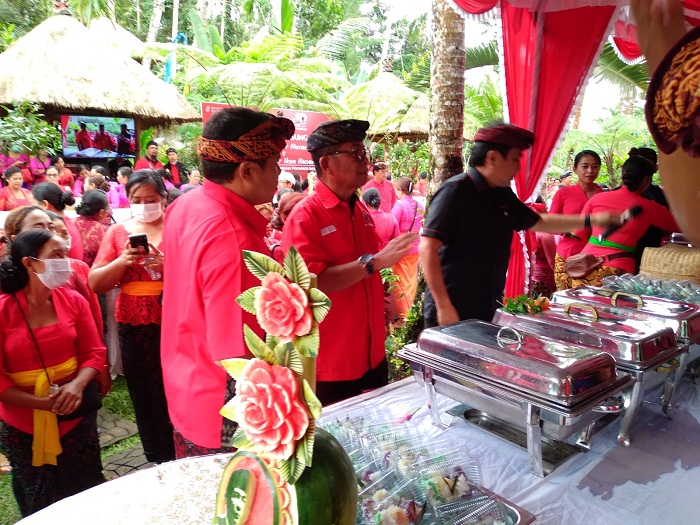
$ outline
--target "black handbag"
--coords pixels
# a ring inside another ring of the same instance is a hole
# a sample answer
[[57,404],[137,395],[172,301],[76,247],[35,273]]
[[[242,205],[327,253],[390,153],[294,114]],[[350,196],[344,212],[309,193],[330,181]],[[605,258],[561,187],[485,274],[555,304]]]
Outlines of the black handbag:
[[[102,407],[102,400],[99,392],[99,388],[96,381],[92,381],[84,388],[82,396],[82,401],[78,408],[69,414],[61,415],[57,415],[57,421],[68,421],[82,417],[98,410]],[[26,316],[15,294],[12,295],[15,300],[22,316],[26,324],[35,347],[41,363],[50,385],[53,387],[55,386],[50,377],[47,370],[37,341]]]

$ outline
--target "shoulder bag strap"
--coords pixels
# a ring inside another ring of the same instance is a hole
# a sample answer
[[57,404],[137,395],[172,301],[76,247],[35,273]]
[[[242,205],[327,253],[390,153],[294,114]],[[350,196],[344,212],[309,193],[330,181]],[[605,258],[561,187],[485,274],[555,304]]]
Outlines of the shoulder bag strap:
[[15,301],[23,319],[25,322],[28,329],[41,363],[43,369],[45,373],[49,383],[52,387],[54,385],[48,372],[46,368],[44,360],[39,347],[38,342],[30,325],[28,321],[27,317],[20,304],[14,292],[12,295]]

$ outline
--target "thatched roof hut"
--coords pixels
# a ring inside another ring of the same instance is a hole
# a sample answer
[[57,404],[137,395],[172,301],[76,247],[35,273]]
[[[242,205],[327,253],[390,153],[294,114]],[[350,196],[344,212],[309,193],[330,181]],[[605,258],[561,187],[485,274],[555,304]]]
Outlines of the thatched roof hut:
[[420,95],[410,106],[405,114],[395,117],[392,121],[372,125],[368,131],[368,134],[373,142],[382,142],[386,140],[392,142],[399,138],[412,141],[423,140],[428,140],[429,133],[430,109],[430,99],[425,95]]
[[200,114],[173,86],[164,82],[124,53],[103,42],[77,20],[67,15],[54,15],[17,41],[0,56],[0,70],[10,73],[0,77],[0,104],[8,105],[16,101],[27,100],[40,104],[49,119],[65,113],[131,117],[137,120],[137,128],[200,120]]

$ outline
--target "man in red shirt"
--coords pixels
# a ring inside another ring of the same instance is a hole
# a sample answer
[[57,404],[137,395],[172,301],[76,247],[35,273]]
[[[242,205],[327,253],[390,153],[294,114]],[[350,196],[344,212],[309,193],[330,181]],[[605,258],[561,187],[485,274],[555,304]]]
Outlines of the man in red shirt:
[[366,182],[362,187],[362,192],[370,188],[374,188],[379,191],[381,199],[380,210],[388,213],[392,212],[393,207],[397,200],[393,185],[390,181],[387,180],[388,166],[383,162],[378,162],[373,165],[373,178]]
[[93,143],[94,147],[102,151],[115,151],[116,145],[114,141],[110,135],[105,132],[104,124],[100,123],[98,127],[98,132],[94,135]]
[[93,143],[90,134],[87,130],[85,122],[79,121],[80,130],[75,133],[75,140],[78,150],[82,150],[93,147]]
[[173,184],[178,188],[183,184],[187,184],[188,182],[187,170],[182,162],[179,161],[177,151],[173,148],[168,148],[166,152],[168,159],[168,163],[165,169],[171,173]]
[[318,275],[318,287],[328,295],[332,302],[331,310],[320,327],[320,347],[317,362],[317,395],[323,404],[329,404],[387,384],[388,372],[384,347],[386,337],[383,288],[378,269],[391,267],[407,253],[418,234],[408,233],[390,241],[380,252],[380,240],[369,212],[359,201],[357,191],[366,181],[368,159],[363,142],[369,122],[356,120],[341,120],[322,123],[308,138],[307,148],[311,153],[318,177],[313,194],[295,206],[284,225],[282,243],[285,251],[294,246],[305,260],[310,271]]
[[154,141],[148,141],[146,148],[146,156],[141,158],[137,160],[134,166],[134,171],[142,169],[164,169],[163,165],[157,158],[158,148],[158,144]]
[[201,190],[189,192],[175,200],[168,210],[163,233],[166,278],[163,295],[163,323],[161,352],[164,383],[170,417],[175,429],[176,457],[201,455],[228,450],[236,424],[222,417],[219,411],[235,394],[235,383],[218,363],[223,359],[249,356],[243,338],[243,324],[265,337],[254,316],[243,311],[235,302],[240,293],[261,283],[247,269],[242,259],[242,249],[269,253],[264,238],[267,221],[254,207],[270,201],[277,185],[279,155],[294,132],[294,125],[290,120],[239,107],[218,111],[205,126],[198,147],[206,182]]

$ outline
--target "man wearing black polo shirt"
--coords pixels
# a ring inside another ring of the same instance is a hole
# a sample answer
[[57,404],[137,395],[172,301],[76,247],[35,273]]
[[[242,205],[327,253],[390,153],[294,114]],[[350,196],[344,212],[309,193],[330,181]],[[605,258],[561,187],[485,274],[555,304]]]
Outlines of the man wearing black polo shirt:
[[432,199],[426,222],[421,233],[420,256],[427,285],[424,304],[425,327],[448,324],[467,319],[478,319],[490,322],[502,299],[513,231],[529,229],[535,231],[560,232],[573,231],[589,223],[604,227],[612,223],[619,223],[619,213],[602,213],[588,216],[549,214],[539,215],[520,201],[510,188],[511,182],[519,170],[522,153],[534,143],[534,136],[530,131],[510,125],[498,125],[479,129],[474,138],[475,143],[469,160],[470,170],[446,180]]

